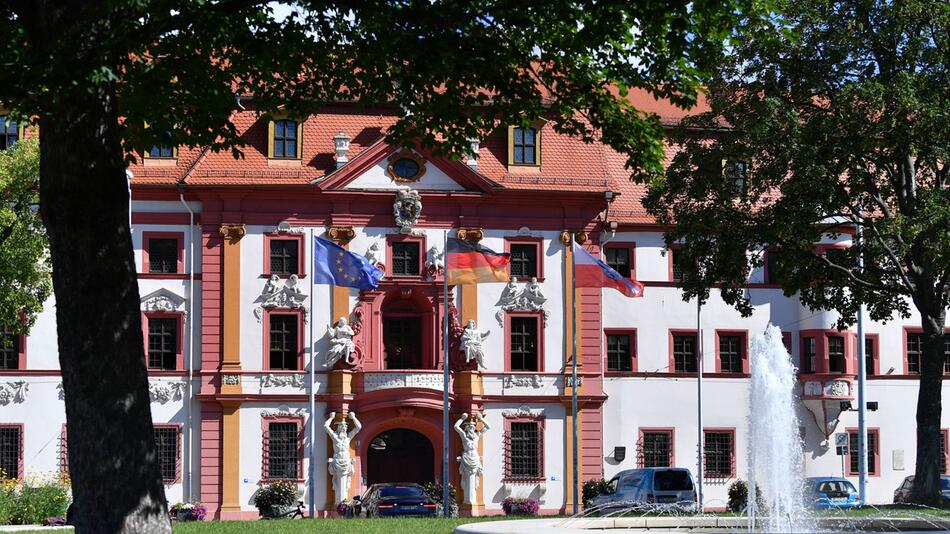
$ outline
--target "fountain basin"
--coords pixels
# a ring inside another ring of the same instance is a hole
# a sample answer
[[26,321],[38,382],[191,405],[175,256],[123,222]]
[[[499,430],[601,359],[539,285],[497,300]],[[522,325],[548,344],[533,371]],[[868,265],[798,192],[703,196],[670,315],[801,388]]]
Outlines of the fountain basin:
[[[610,531],[691,532],[699,532],[709,534],[716,532],[748,532],[748,519],[744,517],[725,516],[671,517],[640,516],[636,517],[576,518],[550,518],[527,520],[497,521],[462,525],[453,530],[455,534],[536,534],[540,533],[563,534],[595,534]],[[815,518],[814,522],[817,532],[923,532],[950,531],[950,521],[939,518],[898,518],[894,517],[870,518]],[[768,517],[761,517],[756,520],[756,531],[768,525]]]

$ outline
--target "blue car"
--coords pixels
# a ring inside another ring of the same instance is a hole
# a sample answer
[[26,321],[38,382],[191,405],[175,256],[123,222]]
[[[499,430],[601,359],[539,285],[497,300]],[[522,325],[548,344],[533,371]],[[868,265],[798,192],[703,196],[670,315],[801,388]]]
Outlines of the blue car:
[[839,477],[811,477],[806,479],[804,494],[806,505],[816,508],[823,508],[848,509],[861,507],[864,503],[860,498],[857,491],[850,481]]

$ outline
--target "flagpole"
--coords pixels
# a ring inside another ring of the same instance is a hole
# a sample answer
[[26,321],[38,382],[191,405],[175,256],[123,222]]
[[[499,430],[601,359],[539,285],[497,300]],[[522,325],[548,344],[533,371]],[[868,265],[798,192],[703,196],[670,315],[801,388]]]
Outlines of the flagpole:
[[[449,386],[450,379],[449,372],[448,301],[447,267],[443,266],[443,286],[444,296],[443,319],[443,419],[443,447],[442,470],[443,493],[442,500],[444,517],[450,517],[449,488]],[[447,229],[443,234],[443,256],[447,248]]]
[[310,439],[309,456],[309,514],[310,518],[315,518],[315,488],[316,472],[315,449],[316,438],[315,415],[315,348],[313,326],[314,321],[313,310],[313,299],[315,279],[315,258],[313,230],[312,226],[309,230],[309,244],[312,260],[310,264],[311,275],[310,282],[309,316],[310,372],[310,382],[308,390],[309,396]]
[[573,236],[569,236],[569,243],[571,247],[571,268],[572,336],[572,367],[571,371],[572,381],[572,451],[572,475],[573,485],[572,489],[573,505],[573,514],[578,514],[578,484],[579,480],[578,455],[578,425],[577,421],[578,411],[577,391],[578,387],[577,360],[576,312],[577,308],[576,277],[576,266]]

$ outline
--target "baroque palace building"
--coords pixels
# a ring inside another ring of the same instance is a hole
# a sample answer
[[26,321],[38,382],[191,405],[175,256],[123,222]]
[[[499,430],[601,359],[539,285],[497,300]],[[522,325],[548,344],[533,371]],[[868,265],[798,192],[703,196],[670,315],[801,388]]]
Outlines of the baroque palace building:
[[[799,411],[806,475],[856,475],[856,412],[842,410],[842,402],[855,399],[856,343],[868,346],[868,398],[880,404],[869,416],[869,499],[884,503],[915,464],[915,412],[921,342],[919,318],[867,324],[865,340],[833,328],[836,313],[809,310],[783,294],[765,266],[750,273],[747,289],[756,312],[745,319],[712,293],[697,337],[695,302],[682,301],[671,251],[640,203],[644,188],[629,181],[623,158],[606,147],[557,134],[542,120],[527,128],[506,128],[472,145],[477,156],[455,161],[385,143],[382,138],[396,111],[335,104],[308,118],[261,119],[251,99],[242,99],[232,118],[247,143],[243,159],[199,149],[155,147],[131,168],[132,224],[156,440],[169,501],[200,500],[215,518],[256,518],[252,496],[262,482],[288,478],[307,491],[310,447],[316,457],[316,508],[333,511],[335,500],[327,465],[332,443],[321,427],[329,415],[356,413],[363,426],[349,445],[355,468],[350,495],[376,482],[426,482],[442,478],[442,319],[449,309],[451,422],[466,413],[481,412],[489,426],[480,443],[484,469],[474,500],[462,513],[497,515],[506,496],[538,498],[543,514],[572,510],[572,484],[641,466],[682,466],[697,472],[697,352],[703,351],[705,499],[708,509],[724,508],[730,482],[745,477],[750,337],[775,323],[799,368]],[[66,469],[66,427],[58,363],[53,299],[25,337],[5,333],[0,363],[0,468],[17,476]],[[445,234],[511,254],[511,282],[453,287],[446,303],[441,289]],[[386,275],[374,291],[312,284],[312,235],[325,237],[377,263]],[[570,289],[572,238],[624,275],[645,283],[644,298],[629,299],[610,289]],[[462,328],[471,319],[484,333],[485,369],[466,363],[457,348]],[[354,332],[355,352],[327,367],[333,324],[342,316]],[[577,335],[579,444],[572,448],[570,358]],[[678,123],[684,112],[641,95],[640,107],[657,113],[668,127]],[[458,488],[461,441],[452,431],[449,455],[452,480]],[[825,250],[849,246],[849,233],[815,245]],[[835,433],[848,433],[851,443],[843,457],[835,453]],[[15,124],[4,129],[3,147],[24,134]],[[312,392],[318,432],[312,444],[308,430]],[[573,458],[578,457],[581,481],[571,479]],[[571,309],[577,309],[576,335],[571,327]]]

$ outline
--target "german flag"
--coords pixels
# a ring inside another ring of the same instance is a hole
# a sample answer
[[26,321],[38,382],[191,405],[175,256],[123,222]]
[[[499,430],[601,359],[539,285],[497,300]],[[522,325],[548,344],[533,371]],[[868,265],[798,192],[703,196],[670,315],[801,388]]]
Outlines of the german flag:
[[510,254],[495,252],[485,247],[455,238],[448,238],[446,248],[446,279],[448,284],[453,285],[473,284],[491,282],[506,282],[510,279],[506,268],[510,262]]

